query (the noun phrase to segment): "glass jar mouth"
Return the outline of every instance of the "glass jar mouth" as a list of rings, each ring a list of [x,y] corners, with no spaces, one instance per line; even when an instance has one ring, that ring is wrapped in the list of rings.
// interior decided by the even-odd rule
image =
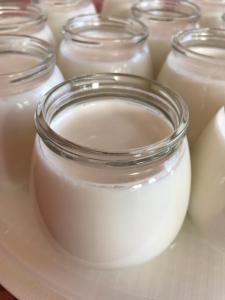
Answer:
[[[32,31],[32,27],[38,27],[46,23],[47,19],[47,15],[44,14],[40,8],[32,4],[28,5],[26,5],[21,3],[3,4],[5,3],[1,4],[0,5],[0,33],[8,33],[10,34],[22,31],[23,30],[27,30]]]
[[[135,17],[142,17],[149,20],[155,21],[174,22],[178,22],[185,21],[191,23],[197,23],[200,18],[200,8],[195,4],[191,2],[182,0],[178,1],[159,0],[147,1],[143,0],[136,3],[132,8],[132,12]]]
[[[124,47],[124,45],[134,45],[142,43],[147,39],[148,35],[148,31],[146,26],[141,22],[133,18],[123,19],[102,16],[97,14],[91,14],[87,15],[82,15],[74,17],[68,20],[68,21],[64,27],[64,37],[76,43],[82,44],[86,46],[94,46],[98,47],[103,46],[107,46],[113,47],[114,44],[117,47]]]
[[[225,63],[225,29],[209,28],[200,28],[198,29],[191,29],[180,32],[175,36],[172,43],[172,47],[179,53],[186,56],[191,57],[198,59],[207,60],[218,62]],[[198,50],[199,48],[206,49],[212,49],[223,50],[224,54],[221,56],[214,54],[209,51],[205,53]]]
[[[151,81],[141,77],[132,75],[105,73],[71,79],[55,87],[46,94],[42,102],[38,105],[35,116],[35,122],[37,133],[45,144],[54,152],[67,158],[84,162],[114,166],[128,166],[141,164],[166,157],[172,153],[178,146],[186,133],[189,117],[187,106],[179,95],[155,81]],[[118,97],[121,99],[129,99],[134,102],[149,107],[154,107],[168,119],[173,127],[173,132],[164,139],[150,145],[130,149],[126,151],[107,152],[84,146],[72,142],[64,138],[51,128],[51,123],[55,116],[65,108],[72,104],[86,103],[89,99],[103,99],[107,97]]]
[[[0,34],[0,54],[6,54],[27,55],[30,57],[32,56],[38,58],[41,62],[37,62],[34,66],[25,69],[21,71],[6,73],[1,73],[0,69],[0,78],[1,92],[8,89],[12,89],[13,85],[16,89],[16,84],[29,84],[33,80],[42,76],[52,70],[55,64],[55,55],[53,51],[48,43],[44,41],[34,37],[24,35]]]

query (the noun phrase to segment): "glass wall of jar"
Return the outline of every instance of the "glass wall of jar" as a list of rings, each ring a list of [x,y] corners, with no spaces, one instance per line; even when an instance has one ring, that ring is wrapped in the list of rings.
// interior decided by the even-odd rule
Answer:
[[[172,39],[176,33],[182,30],[191,28],[198,27],[198,22],[200,18],[200,11],[199,7],[192,3],[187,1],[159,0],[153,0],[151,1],[145,0],[139,2],[132,7],[133,15],[138,18],[148,27],[149,31],[149,40],[150,46],[153,65],[153,69],[154,77],[156,78],[166,58],[172,47]]]
[[[219,28],[223,27],[222,18],[223,13],[225,13],[225,0],[197,0],[196,3],[201,9],[201,18],[200,23],[201,27],[206,27]]]
[[[33,0],[33,2],[37,3],[43,10],[48,16],[48,23],[51,28],[53,33],[56,40],[57,46],[60,42],[62,37],[62,31],[63,27],[67,21],[69,19],[75,16],[83,14],[91,14],[96,12],[95,7],[92,1],[93,0]]]
[[[0,35],[0,95],[0,137],[1,141],[0,146],[0,183],[20,183],[26,181],[29,173],[30,163],[35,131],[33,118],[37,103],[46,92],[55,85],[64,80],[59,70],[55,65],[55,56],[51,49],[49,44],[41,40],[29,36],[11,35]]]
[[[225,205],[224,201],[225,189],[224,183],[225,165],[224,155],[225,151],[225,112],[223,106],[213,117],[208,124],[193,147],[192,152],[192,173],[193,177],[191,199],[189,211],[192,220],[195,225],[214,247],[218,247],[224,251],[225,247],[225,237],[224,233],[225,223]]]
[[[190,125],[188,135],[191,145],[197,138],[210,119],[225,102],[225,30],[219,29],[192,29],[178,34],[173,41],[173,49],[169,55],[157,79],[179,93],[188,104],[190,113]]]
[[[88,15],[73,18],[69,20],[64,28],[64,38],[61,43],[58,55],[58,63],[64,75],[67,79],[75,76],[105,72],[129,73],[139,75],[150,78],[152,77],[152,71],[151,58],[147,41],[148,33],[147,28],[140,22],[133,19],[124,19],[126,20],[97,16],[99,15]]]
[[[122,0],[124,1],[118,0],[104,0],[102,6],[101,14],[104,16],[116,17],[121,18],[127,18],[132,16],[132,10],[131,12],[132,5],[141,0]]]
[[[36,112],[36,127],[38,135],[34,148],[32,175],[32,190],[48,228],[60,245],[78,259],[97,266],[108,267],[121,267],[140,263],[158,255],[167,248],[174,239],[181,227],[188,207],[190,183],[190,162],[188,144],[185,136],[188,119],[188,112],[185,104],[180,97],[161,85],[136,76],[117,74],[100,74],[71,80],[59,85],[48,94]]]
[[[40,8],[34,5],[29,4],[29,5],[22,2],[10,3],[2,2],[4,3],[0,3],[0,34],[24,34],[33,36],[39,38],[48,42],[54,47],[55,43],[53,35],[50,28],[47,24],[47,16],[42,12]]]

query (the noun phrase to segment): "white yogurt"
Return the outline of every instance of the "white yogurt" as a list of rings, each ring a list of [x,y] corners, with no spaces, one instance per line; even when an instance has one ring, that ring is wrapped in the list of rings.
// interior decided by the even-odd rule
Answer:
[[[218,112],[212,119],[202,133],[192,150],[193,181],[190,207],[189,212],[194,223],[209,239],[214,246],[218,246],[225,249],[225,238],[224,234],[225,220],[225,205],[224,201],[225,187],[224,185],[225,181],[224,175],[225,169],[225,162],[224,158],[225,148],[225,117],[224,106]]]
[[[132,16],[132,12],[131,9],[132,5],[141,0],[122,0],[124,1],[118,0],[104,0],[102,6],[101,14],[104,16],[108,16],[122,18],[127,18]]]
[[[70,20],[65,28],[66,30],[65,37],[61,43],[58,55],[58,64],[64,75],[68,79],[75,76],[90,74],[110,72],[113,73],[125,73],[138,75],[150,78],[152,77],[152,71],[151,58],[147,41],[147,32],[143,25],[137,21],[130,19],[126,21],[117,19],[112,20],[98,16],[83,16],[85,17],[75,18]]]
[[[38,51],[39,42],[35,44],[28,38],[11,36],[6,42],[3,50],[2,45],[4,42],[4,37],[0,37],[1,46],[0,49],[0,82],[1,86],[0,95],[0,137],[1,141],[0,146],[0,182],[12,184],[26,181],[29,173],[30,164],[35,132],[33,117],[36,106],[46,92],[52,87],[64,79],[57,67],[54,67],[54,59],[52,67],[48,67],[47,72],[44,72],[39,69],[39,74],[33,75],[38,71],[37,67],[43,63],[43,58],[35,54],[28,47],[21,50],[27,42],[31,45],[33,51]],[[12,43],[17,42],[17,51],[11,49],[11,45],[7,48],[7,43]],[[8,54],[4,52],[4,48],[8,50]]]
[[[26,5],[18,3],[16,4],[8,4],[4,3],[0,5],[0,34],[23,34],[33,36],[41,39],[49,43],[54,49],[55,41],[51,30],[47,23],[47,17],[42,13],[41,9],[33,5]]]
[[[225,12],[225,1],[223,0],[197,0],[196,3],[201,9],[201,16],[200,25],[203,27],[220,28],[224,28],[222,17],[222,16]]]
[[[140,166],[135,165],[129,167],[96,165],[68,159],[55,153],[38,137],[35,145],[33,167],[33,187],[35,196],[45,221],[50,231],[58,242],[68,251],[80,260],[100,266],[109,267],[118,267],[140,263],[154,257],[164,251],[174,239],[180,228],[185,216],[189,198],[190,178],[190,166],[188,146],[185,138],[178,148],[170,156],[154,162]],[[52,122],[51,128],[62,137],[74,143],[90,149],[95,149],[103,153],[110,152],[118,153],[151,145],[169,136],[173,131],[172,126],[162,113],[155,108],[148,108],[127,99],[110,97],[106,99],[100,99],[97,95],[94,100],[76,105],[71,105],[59,113]]]
[[[185,55],[174,49],[169,55],[159,75],[158,80],[177,92],[182,96],[188,105],[190,113],[190,124],[188,134],[189,142],[193,144],[201,132],[215,113],[225,102],[225,48],[223,48],[221,41],[225,35],[225,31],[208,31],[203,29],[198,31],[191,31],[183,35],[183,36],[187,38],[186,42],[184,37],[184,43],[187,43],[182,49],[188,49]],[[199,41],[193,37],[188,41],[188,35],[195,32],[201,36],[201,31],[204,36],[204,41]],[[210,36],[214,35],[213,39],[215,47],[209,46]],[[190,41],[193,41],[193,46],[191,47],[187,45]]]
[[[181,1],[177,2],[165,0],[159,0],[145,1],[145,0],[139,2],[132,7],[133,15],[137,18],[141,20],[148,28],[149,32],[149,36],[148,38],[151,51],[151,55],[153,64],[153,68],[154,78],[157,78],[160,70],[164,62],[172,47],[172,40],[174,36],[177,32],[196,27],[198,27],[198,22],[200,18],[200,11],[198,7],[194,4],[190,2],[185,1]]]
[[[91,0],[39,0],[33,1],[39,4],[39,5],[48,16],[48,23],[51,28],[52,31],[56,40],[56,43],[58,46],[61,40],[63,27],[66,24],[67,20],[78,15],[88,14],[92,14],[96,12],[95,7]]]

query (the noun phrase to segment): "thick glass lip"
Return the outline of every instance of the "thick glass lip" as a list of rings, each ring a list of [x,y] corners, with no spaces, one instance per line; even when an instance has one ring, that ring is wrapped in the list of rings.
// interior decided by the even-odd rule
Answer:
[[[135,17],[143,17],[143,18],[155,21],[174,22],[183,21],[190,23],[197,23],[200,18],[200,8],[195,4],[189,1],[179,0],[181,1],[159,0],[153,0],[151,1],[143,0],[138,2],[132,6],[132,12]]]
[[[64,38],[80,44],[92,46],[105,46],[114,47],[112,46],[120,47],[124,47],[124,45],[136,45],[142,43],[147,40],[148,35],[148,31],[146,26],[140,21],[133,18],[122,19],[103,16],[96,14],[89,14],[87,15],[82,15],[74,17],[68,20],[64,28]],[[127,34],[127,36],[115,38],[116,37],[109,37],[106,39],[99,37],[94,37],[83,34],[91,30],[96,30],[100,31],[109,30],[115,33],[122,32]]]
[[[189,119],[189,115],[187,107],[185,103],[179,95],[155,81],[151,81],[141,77],[127,74],[119,74],[105,73],[75,78],[58,85],[49,91],[45,96],[42,102],[38,105],[35,116],[35,122],[37,133],[48,147],[56,153],[64,157],[74,160],[91,163],[108,165],[109,166],[129,166],[142,164],[156,160],[169,155],[180,145],[180,142],[186,133]],[[56,115],[71,104],[85,102],[92,99],[104,99],[112,96],[131,100],[138,104],[156,108],[172,123],[174,130],[172,134],[166,138],[156,143],[146,146],[119,152],[105,152],[79,145],[63,138],[54,131],[51,127],[51,121]]]
[[[216,62],[221,62],[223,65],[225,62],[225,58],[221,57],[210,55],[203,54],[192,50],[192,47],[205,47],[210,48],[224,49],[225,54],[225,30],[216,28],[200,28],[198,29],[191,29],[180,32],[174,37],[172,44],[173,49],[174,49],[181,54],[186,56],[198,59],[215,61]]]
[[[7,54],[13,53],[16,54],[23,54],[40,58],[40,62],[33,67],[27,69],[23,71],[10,73],[2,73],[0,68],[0,81],[1,91],[8,89],[12,89],[13,85],[20,84],[24,84],[28,83],[34,79],[38,78],[44,75],[52,70],[55,64],[55,55],[53,51],[48,43],[44,41],[34,37],[23,35],[12,35],[0,34],[0,53]]]
[[[20,32],[23,30],[27,30],[32,31],[33,26],[35,28],[45,24],[47,20],[47,15],[44,14],[40,8],[35,5],[31,4],[27,5],[22,3],[17,2],[15,3],[1,3],[0,6],[0,21],[2,20],[6,20],[7,22],[2,23],[1,21],[0,24],[0,33],[7,33],[11,34],[15,33]],[[19,21],[15,21],[15,17],[19,17],[20,19]]]

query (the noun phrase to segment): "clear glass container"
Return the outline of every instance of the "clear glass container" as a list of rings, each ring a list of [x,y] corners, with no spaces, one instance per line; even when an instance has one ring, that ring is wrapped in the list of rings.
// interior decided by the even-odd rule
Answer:
[[[46,41],[54,47],[55,44],[53,35],[47,23],[47,16],[42,12],[40,8],[34,5],[29,4],[29,5],[25,4],[22,2],[10,3],[2,2],[0,5],[0,34],[24,34],[33,36],[41,39]]]
[[[120,267],[138,264],[158,255],[166,249],[175,238],[182,225],[189,202],[190,178],[190,161],[188,144],[185,135],[188,122],[188,112],[185,104],[179,96],[157,83],[140,77],[118,74],[96,74],[67,81],[53,89],[47,94],[43,102],[39,104],[36,114],[36,128],[38,133],[33,154],[32,183],[32,191],[48,229],[62,247],[79,260],[98,267]]]
[[[36,107],[42,96],[52,87],[63,80],[61,73],[55,65],[55,56],[49,44],[33,37],[16,35],[2,35],[0,37],[0,87],[0,137],[1,141],[0,146],[0,183],[13,184],[25,183],[28,178],[32,151],[35,133],[34,123],[33,118]]]
[[[69,19],[78,15],[87,14],[91,14],[96,12],[95,7],[92,1],[93,0],[33,0],[33,2],[39,5],[48,16],[48,23],[51,28],[53,33],[56,40],[58,46],[60,42],[62,37],[62,31],[63,27],[67,21]]]
[[[219,29],[192,29],[178,34],[173,41],[173,48],[168,57],[159,75],[158,80],[177,92],[182,96],[188,105],[190,113],[190,124],[188,134],[189,142],[193,144],[210,119],[225,102],[225,43],[225,30]]]
[[[200,11],[199,7],[189,1],[155,0],[150,1],[146,0],[137,2],[132,8],[133,16],[137,18],[143,22],[148,28],[149,32],[149,40],[151,52],[153,67],[154,78],[156,78],[166,58],[172,47],[172,40],[175,34],[180,31],[193,28],[198,26],[198,22],[200,18]]]
[[[148,33],[147,28],[139,21],[131,18],[126,20],[104,17],[96,15],[87,15],[70,19],[64,28],[64,38],[61,43],[58,55],[58,63],[65,77],[68,79],[75,76],[105,72],[118,73],[128,73],[150,78],[152,77],[152,71],[151,58],[147,41]]]
[[[191,200],[189,209],[189,213],[194,224],[204,236],[212,246],[217,247],[224,251],[225,249],[225,237],[224,233],[225,221],[225,209],[224,200],[225,188],[224,184],[225,162],[224,158],[225,146],[225,112],[224,107],[221,107],[217,113],[213,117],[204,129],[202,133],[192,149],[192,173],[193,177],[192,186]]]
[[[225,0],[197,0],[196,3],[201,9],[201,18],[200,23],[201,27],[219,28],[223,28],[222,16],[225,11]]]

